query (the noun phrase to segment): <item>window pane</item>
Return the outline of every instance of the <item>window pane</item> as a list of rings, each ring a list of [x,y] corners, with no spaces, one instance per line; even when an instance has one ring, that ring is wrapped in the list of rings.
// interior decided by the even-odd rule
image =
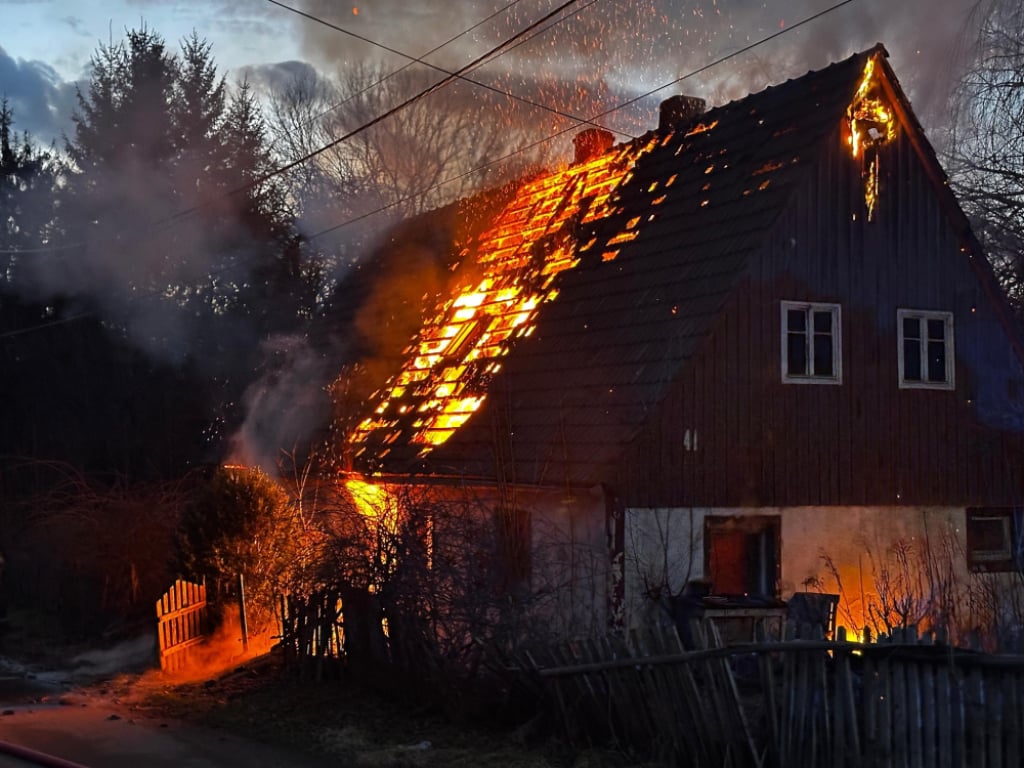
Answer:
[[[798,309],[789,309],[787,312],[787,330],[793,332],[797,331],[802,332],[806,330],[806,311]]]
[[[992,514],[982,514],[968,516],[967,535],[968,555],[974,562],[989,562],[1007,559],[1012,556],[1013,551],[1010,533],[1011,529],[1009,516],[996,514],[996,510],[992,510]]]
[[[941,340],[945,338],[945,321],[942,319],[933,319],[935,318],[927,320],[928,330],[928,338],[931,340]]]
[[[806,339],[803,334],[789,333],[787,336],[787,370],[790,375],[807,375],[807,356]]]
[[[814,337],[814,375],[819,376],[825,376],[829,377],[833,376],[833,347],[831,335],[817,334]]]
[[[903,345],[904,371],[904,381],[920,381],[922,373],[921,369],[920,352],[920,341],[905,338]]]
[[[916,339],[920,338],[920,324],[918,318],[903,318],[903,337],[906,339]]]
[[[928,344],[928,381],[933,382],[944,382],[947,380],[946,375],[946,351],[944,341],[930,341]]]
[[[816,311],[814,314],[814,331],[817,333],[831,333],[832,327],[832,313],[829,311]]]

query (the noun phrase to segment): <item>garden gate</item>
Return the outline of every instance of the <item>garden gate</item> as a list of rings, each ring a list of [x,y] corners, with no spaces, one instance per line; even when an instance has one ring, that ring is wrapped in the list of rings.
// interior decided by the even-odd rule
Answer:
[[[159,655],[161,669],[168,672],[178,672],[186,666],[190,649],[201,643],[205,636],[207,625],[207,605],[205,584],[197,584],[178,579],[156,604],[158,623]]]

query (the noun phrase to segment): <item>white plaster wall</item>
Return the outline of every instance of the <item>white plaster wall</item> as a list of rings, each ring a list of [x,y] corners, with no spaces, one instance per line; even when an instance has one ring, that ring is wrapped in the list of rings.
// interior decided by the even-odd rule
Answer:
[[[626,626],[638,626],[661,617],[650,599],[660,589],[679,594],[689,579],[704,579],[703,546],[704,519],[708,516],[779,515],[781,532],[781,564],[778,588],[783,599],[802,589],[840,594],[839,623],[860,629],[868,618],[870,605],[879,603],[879,591],[899,589],[916,594],[920,605],[934,588],[935,574],[922,565],[930,562],[944,583],[954,582],[960,590],[978,582],[967,570],[965,555],[964,509],[952,507],[796,507],[792,508],[630,509],[626,511]]]
[[[607,628],[609,557],[605,521],[605,496],[600,486],[589,489],[517,490],[516,506],[531,513],[531,561],[530,586],[533,597],[534,615],[539,617],[538,629],[558,637],[579,636],[603,633]]]

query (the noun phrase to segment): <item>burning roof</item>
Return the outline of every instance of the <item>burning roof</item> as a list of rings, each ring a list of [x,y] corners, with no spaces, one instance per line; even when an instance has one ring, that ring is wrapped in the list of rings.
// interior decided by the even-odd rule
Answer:
[[[664,124],[644,137],[527,182],[475,239],[458,245],[461,271],[466,275],[427,317],[405,352],[401,368],[370,398],[368,413],[348,437],[357,468],[402,472],[424,470],[492,477],[511,471],[522,482],[593,481],[633,435],[696,349],[801,178],[829,137],[838,137],[871,162],[878,162],[871,148],[893,137],[893,112],[875,81],[874,67],[884,61],[885,50],[879,46],[847,60],[684,121]],[[865,201],[869,217],[874,203],[867,191]]]

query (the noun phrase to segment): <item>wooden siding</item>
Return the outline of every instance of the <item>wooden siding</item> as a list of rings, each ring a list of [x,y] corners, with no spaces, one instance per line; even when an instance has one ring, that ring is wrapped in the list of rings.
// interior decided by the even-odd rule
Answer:
[[[881,150],[881,193],[873,221],[867,222],[860,160],[851,157],[837,133],[779,221],[737,292],[733,294],[698,356],[684,371],[665,402],[636,439],[614,482],[628,506],[757,506],[877,504],[1018,504],[1022,501],[1020,428],[1024,421],[1024,405],[1010,394],[1024,392],[1024,375],[1010,343],[921,162],[905,133]],[[782,384],[780,373],[780,300],[833,302],[841,304],[842,385]],[[900,308],[951,311],[955,315],[956,389],[949,391],[898,388],[896,312]],[[697,434],[697,448],[683,438],[688,430]]]

